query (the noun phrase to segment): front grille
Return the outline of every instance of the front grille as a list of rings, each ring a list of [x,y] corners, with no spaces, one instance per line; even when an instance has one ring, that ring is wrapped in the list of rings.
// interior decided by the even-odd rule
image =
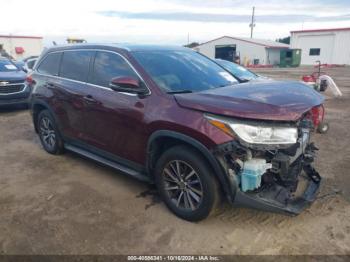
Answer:
[[[23,84],[20,84],[16,85],[10,85],[0,86],[0,94],[9,94],[16,93],[22,91],[25,87],[25,85]]]
[[[21,84],[25,81],[23,79],[17,80],[6,80],[0,79],[0,85],[2,81],[3,82],[8,82],[8,84]]]

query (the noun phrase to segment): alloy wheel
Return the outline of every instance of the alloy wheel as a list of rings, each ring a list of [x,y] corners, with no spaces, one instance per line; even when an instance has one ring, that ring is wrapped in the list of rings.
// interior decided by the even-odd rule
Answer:
[[[183,161],[179,160],[173,160],[167,164],[163,170],[164,188],[168,196],[171,200],[176,206],[178,208],[184,209],[189,211],[193,211],[197,209],[200,205],[202,201],[203,197],[203,188],[200,177],[194,169],[187,163]]]
[[[40,135],[44,144],[49,148],[52,149],[55,147],[56,143],[56,136],[55,131],[52,124],[51,120],[47,117],[43,117],[40,122]]]

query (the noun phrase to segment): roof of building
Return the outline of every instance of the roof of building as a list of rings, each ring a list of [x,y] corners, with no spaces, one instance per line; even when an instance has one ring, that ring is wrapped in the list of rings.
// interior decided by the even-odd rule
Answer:
[[[289,45],[271,40],[260,39],[256,39],[241,37],[223,36],[200,44],[200,46],[211,42],[216,41],[223,38],[229,38],[235,40],[237,40],[253,44],[266,47],[267,48],[289,48]]]
[[[291,31],[291,33],[301,33],[318,32],[326,32],[343,31],[350,31],[350,27],[346,28],[339,28],[323,29],[317,29],[301,30]]]
[[[15,35],[0,35],[0,38],[20,38],[35,39],[41,39],[44,37],[38,36],[31,36]]]

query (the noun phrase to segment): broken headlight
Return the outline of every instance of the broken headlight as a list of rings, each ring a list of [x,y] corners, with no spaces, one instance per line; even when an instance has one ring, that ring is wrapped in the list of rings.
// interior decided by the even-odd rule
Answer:
[[[296,127],[292,127],[280,125],[271,125],[259,123],[248,123],[220,117],[211,115],[205,115],[205,116],[211,124],[233,137],[238,137],[245,142],[251,144],[267,144],[271,145],[284,144],[293,144],[297,142],[298,132]]]

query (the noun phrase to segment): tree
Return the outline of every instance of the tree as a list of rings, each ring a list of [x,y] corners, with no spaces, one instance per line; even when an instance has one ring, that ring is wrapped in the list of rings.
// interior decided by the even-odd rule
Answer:
[[[290,44],[290,36],[287,37],[276,39],[276,41],[281,43]]]
[[[191,43],[186,45],[184,45],[184,47],[193,48],[197,47],[199,44],[200,43],[194,42]]]

